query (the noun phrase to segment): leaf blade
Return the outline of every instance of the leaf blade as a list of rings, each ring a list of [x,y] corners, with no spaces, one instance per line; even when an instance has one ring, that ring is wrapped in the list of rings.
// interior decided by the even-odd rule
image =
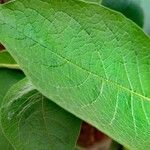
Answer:
[[[56,150],[61,148],[63,150],[70,150],[74,148],[76,143],[77,138],[79,133],[81,121],[72,115],[65,111],[49,100],[40,94],[28,80],[24,79],[12,87],[9,91],[5,97],[4,102],[2,106],[1,113],[1,120],[3,129],[8,139],[9,139],[16,150],[25,149],[31,150],[35,149],[40,150],[42,149],[45,150],[49,149]]]
[[[4,69],[0,69],[0,105],[1,107],[2,101],[6,93],[11,86],[16,83],[24,77],[23,73],[21,72],[7,69],[2,68]],[[13,150],[12,146],[9,143],[7,139],[2,132],[1,127],[0,128],[0,149]]]
[[[44,0],[46,1],[37,1],[38,6],[31,2],[23,2],[19,1],[1,9],[2,18],[0,18],[3,22],[0,26],[2,26],[1,32],[7,33],[1,40],[20,65],[36,87],[41,92],[48,97],[54,100],[57,104],[103,131],[113,138],[131,149],[139,150],[143,149],[143,144],[147,149],[149,146],[149,119],[150,117],[148,112],[150,96],[149,89],[149,46],[149,37],[145,36],[141,29],[121,15],[98,5],[84,3],[77,1],[58,0],[52,1]],[[25,14],[19,14],[17,5],[23,4],[22,10]],[[16,29],[16,26],[22,26],[22,22],[19,18],[24,18],[24,28]],[[14,46],[9,44],[11,40],[20,52],[15,51]],[[23,42],[27,42],[25,45],[26,52],[23,51]],[[27,39],[19,42],[18,37]],[[6,21],[5,11],[9,14]],[[34,32],[33,27],[37,30],[42,32]],[[38,23],[30,25],[32,22],[36,22],[38,19]],[[15,32],[16,37],[9,34]],[[45,8],[48,11],[41,10],[41,7]],[[126,122],[128,122],[128,126],[125,126]],[[30,15],[29,19],[25,16]],[[8,34],[7,30],[11,30]],[[38,52],[39,48],[42,51]],[[41,31],[41,24],[43,27]],[[35,45],[35,47],[29,47]]]

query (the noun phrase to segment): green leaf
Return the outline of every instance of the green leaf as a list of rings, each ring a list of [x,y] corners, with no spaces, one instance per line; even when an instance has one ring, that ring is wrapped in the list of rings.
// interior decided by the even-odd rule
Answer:
[[[0,68],[0,105],[1,107],[2,100],[8,90],[12,85],[16,83],[20,80],[24,78],[24,73],[23,75],[22,71],[12,70],[4,68]]]
[[[10,54],[5,50],[4,51],[0,51],[0,68],[4,68],[15,69],[20,69],[19,66],[18,64],[17,66],[17,64]]]
[[[24,71],[27,76],[41,93],[54,101],[59,105],[85,121],[91,124],[128,148],[134,150],[150,149],[150,72],[150,40],[137,25],[119,13],[110,10],[102,6],[82,2],[75,0],[37,0],[36,3],[32,0],[18,0],[7,5],[0,6],[0,33],[1,35],[0,40],[9,51]]]
[[[5,69],[0,69],[0,107],[3,99],[3,98],[8,90],[12,85],[16,83],[24,77],[23,73],[20,71]],[[0,149],[3,150],[11,150],[13,149],[7,140],[4,136],[0,127]]]
[[[15,85],[9,90],[4,99],[4,102],[1,109],[1,121],[3,129],[8,139],[9,139],[16,150],[49,150],[47,149],[56,150],[70,150],[74,149],[76,142],[79,133],[81,121],[52,102],[48,99],[41,95],[27,79],[21,81]]]

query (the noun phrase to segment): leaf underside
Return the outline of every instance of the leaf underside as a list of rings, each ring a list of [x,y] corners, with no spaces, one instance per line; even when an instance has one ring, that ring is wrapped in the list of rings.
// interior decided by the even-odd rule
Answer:
[[[7,92],[10,87],[14,84],[16,83],[23,78],[24,78],[24,75],[21,71],[11,70],[5,68],[1,69],[0,70],[0,108],[2,103],[3,98]],[[0,149],[3,150],[13,150],[12,146],[10,144],[7,140],[2,132],[1,127],[0,128]]]
[[[75,0],[37,0],[36,3],[32,0],[18,0],[7,5],[0,6],[0,33],[1,35],[0,40],[12,55],[39,91],[46,96],[65,109],[84,120],[90,123],[116,140],[127,147],[133,150],[137,150],[150,149],[150,86],[150,39],[134,23],[118,13],[105,8],[106,7],[86,3]]]
[[[12,87],[7,94],[4,99],[1,111],[1,121],[4,133],[16,150],[34,150],[32,149],[41,150],[49,150],[47,149],[56,150],[72,150],[74,149],[79,132],[80,126],[80,120],[70,114],[59,107],[48,99],[43,96],[36,90],[34,88],[30,82],[26,78]]]

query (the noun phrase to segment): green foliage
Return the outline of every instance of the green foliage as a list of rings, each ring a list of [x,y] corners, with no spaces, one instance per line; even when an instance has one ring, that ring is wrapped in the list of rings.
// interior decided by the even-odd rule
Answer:
[[[18,66],[14,60],[7,51],[2,51],[0,54],[0,106],[4,96],[10,87],[12,88],[8,93],[3,103],[2,108],[2,119],[1,117],[4,132],[7,131],[5,137],[0,128],[0,149],[13,150],[12,146],[9,144],[8,139],[16,150],[25,149],[31,150],[36,149],[48,150],[50,146],[52,150],[56,150],[60,148],[66,150],[70,150],[74,148],[76,143],[77,138],[79,133],[80,125],[80,120],[63,110],[51,102],[34,89],[32,85],[25,80],[22,81],[14,86],[12,86],[24,77],[24,75],[21,71],[13,70],[9,70],[12,69],[17,69],[16,66]],[[13,114],[14,111],[18,114]],[[11,68],[7,70],[6,68]],[[19,138],[22,137],[22,140]],[[15,116],[13,119],[13,115]],[[30,143],[27,142],[30,141]]]
[[[3,129],[7,137],[12,144],[16,150],[34,150],[32,149],[41,150],[49,150],[47,149],[56,150],[70,150],[74,149],[79,132],[80,126],[80,120],[68,113],[46,98],[39,93],[32,85],[27,79],[25,79],[12,87],[8,92],[4,99],[4,102],[2,106],[1,115],[1,121]]]
[[[102,6],[76,0],[37,0],[36,3],[32,0],[18,0],[9,4],[0,6],[0,41],[8,50],[19,65],[23,70],[30,81],[25,80],[12,87],[5,97],[1,113],[2,117],[1,119],[4,132],[15,148],[19,150],[22,149],[43,149],[47,150],[51,145],[54,150],[60,149],[56,146],[62,144],[61,148],[71,150],[74,146],[78,133],[80,121],[73,116],[63,110],[64,109],[85,121],[91,124],[128,148],[134,150],[150,150],[150,85],[150,70],[150,40],[137,25],[119,13],[116,12]],[[112,5],[103,2],[104,5],[125,13],[125,15],[141,26],[143,25],[143,14],[139,7],[130,1],[119,1],[123,4],[117,3]],[[67,134],[66,129],[70,129],[72,137],[71,144],[65,145],[64,139]],[[65,123],[72,123],[62,131],[62,126],[58,126],[56,121],[51,121],[54,116],[57,121]],[[46,117],[46,121],[52,124],[45,133],[48,125],[43,123]],[[49,134],[54,133],[55,130],[56,136],[52,136],[53,140],[48,140]],[[58,136],[63,136],[62,140],[58,140]],[[132,12],[137,14],[135,19]],[[66,120],[66,115],[70,115]],[[91,2],[99,2],[95,1],[88,0]],[[51,100],[56,103],[52,104]]]
[[[102,5],[106,6],[107,7],[120,12],[126,16],[128,18],[132,20],[138,25],[141,27],[143,27],[144,21],[144,14],[141,6],[140,5],[139,0],[102,0]]]
[[[24,78],[24,74],[20,71],[11,70],[4,68],[0,68],[0,106],[2,102],[2,100],[8,90],[12,85],[16,83],[23,78]]]
[[[2,68],[0,68],[0,107],[4,96],[8,90],[12,85],[16,83],[24,77],[23,73],[20,71],[11,70]],[[11,150],[13,149],[7,140],[4,136],[0,127],[0,149],[3,150]],[[1,53],[0,56],[1,58]]]

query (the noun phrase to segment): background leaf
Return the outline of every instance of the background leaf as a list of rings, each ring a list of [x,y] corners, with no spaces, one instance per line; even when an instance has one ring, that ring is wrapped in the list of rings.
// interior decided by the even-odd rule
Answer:
[[[149,10],[150,4],[150,0],[140,0],[141,7],[143,8],[144,12],[144,28],[145,32],[149,34],[150,36],[150,8]]]
[[[2,68],[4,69],[0,68],[0,105],[1,105],[3,98],[8,90],[12,85],[16,83],[23,78],[24,78],[24,74],[20,71],[12,70],[4,68]]]
[[[16,83],[20,80],[24,78],[24,74],[20,71],[5,69],[9,66],[6,66],[9,64],[10,65],[15,63],[14,59],[10,56],[8,52],[4,51],[0,52],[0,107],[3,99],[3,98],[8,90],[12,85]],[[5,137],[2,132],[1,127],[0,128],[0,149],[11,150],[13,149],[11,145],[10,145],[8,141]],[[2,66],[3,68],[3,69],[1,68]],[[4,65],[1,64],[6,64]],[[4,68],[5,66],[6,68]]]
[[[144,15],[143,10],[140,4],[139,0],[102,0],[102,3],[101,4],[107,7],[120,12],[128,18],[135,22],[135,23],[141,27],[143,27],[144,21]]]
[[[3,99],[3,98],[10,87],[14,84],[20,80],[24,77],[23,73],[20,71],[18,71],[6,69],[2,68],[4,69],[0,69],[0,107]],[[10,150],[14,149],[12,147],[4,136],[2,132],[1,127],[0,128],[0,149],[3,150]]]
[[[150,115],[149,111],[150,105],[150,84],[149,80],[150,76],[150,40],[139,27],[118,13],[97,5],[85,3],[75,0],[37,0],[35,5],[34,1],[18,0],[17,1],[0,7],[0,32],[2,36],[0,40],[13,56],[39,91],[54,101],[60,106],[93,125],[130,149],[137,150],[150,149]]]
[[[39,93],[34,88],[31,83],[26,80],[24,80],[13,86],[6,96],[3,103],[1,111],[1,120],[3,129],[6,135],[16,150],[34,150],[32,149],[41,150],[49,150],[47,149],[56,150],[73,150],[75,146],[78,137],[80,126],[81,121],[69,113],[68,113],[46,98]]]

